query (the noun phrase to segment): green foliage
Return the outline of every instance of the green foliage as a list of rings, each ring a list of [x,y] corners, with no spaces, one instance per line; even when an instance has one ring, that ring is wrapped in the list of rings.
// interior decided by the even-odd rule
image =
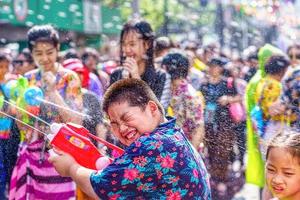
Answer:
[[[182,0],[139,0],[139,10],[141,17],[145,19],[150,22],[154,30],[156,31],[163,26],[166,15],[168,18],[169,25],[178,24],[178,23],[196,27],[210,25],[213,23],[215,16],[214,14],[215,10],[215,4],[210,4],[205,8],[201,7],[198,0],[192,0],[188,1]],[[107,6],[116,7],[120,8],[122,21],[123,23],[130,19],[132,15],[132,0],[103,0],[103,3]],[[167,7],[165,7],[165,2]],[[167,8],[167,12],[165,12]]]

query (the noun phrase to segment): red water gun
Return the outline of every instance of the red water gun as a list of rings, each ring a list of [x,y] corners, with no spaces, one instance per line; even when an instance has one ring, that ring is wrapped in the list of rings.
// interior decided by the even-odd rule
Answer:
[[[76,124],[70,123],[65,124],[61,123],[53,123],[50,127],[52,134],[48,134],[47,137],[49,140],[51,145],[69,154],[81,165],[87,168],[92,169],[98,170],[103,169],[113,161],[113,159],[106,156],[102,155],[96,147],[91,141],[90,138],[92,138],[103,144],[114,151],[114,153],[117,157],[123,154],[124,150],[100,138],[95,136],[82,126]]]

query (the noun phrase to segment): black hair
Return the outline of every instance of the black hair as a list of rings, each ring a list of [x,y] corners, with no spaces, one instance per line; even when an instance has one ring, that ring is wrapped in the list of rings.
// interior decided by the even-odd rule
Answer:
[[[170,39],[168,37],[162,36],[164,37],[160,37],[155,40],[155,50],[156,54],[158,54],[162,52],[164,50],[171,48],[172,44]]]
[[[166,69],[166,70],[170,75],[172,80],[174,80],[180,78],[186,78],[188,74],[189,68],[189,60],[187,57],[180,53],[169,53],[163,58],[162,63],[162,67]]]
[[[215,57],[217,58],[213,58],[206,64],[209,66],[218,66],[222,68],[228,63],[228,60],[226,58],[222,57]]]
[[[57,31],[50,25],[37,25],[35,26],[34,26],[29,30],[27,34],[28,42],[28,48],[32,51],[37,42],[46,42],[51,43],[56,49],[59,45],[59,36]]]
[[[153,61],[154,47],[153,48],[154,42],[154,33],[149,23],[145,21],[137,19],[136,19],[128,21],[126,24],[125,23],[121,31],[120,40],[120,57],[121,65],[124,59],[125,59],[123,55],[122,45],[124,37],[126,34],[132,31],[134,31],[140,34],[141,34],[141,39],[142,39],[147,42],[149,46],[146,52],[146,57],[147,55],[146,62],[146,66],[149,67],[154,67]]]
[[[19,55],[23,55],[26,59],[27,62],[31,63],[35,62],[33,60],[33,58],[29,49],[28,48],[24,48],[20,53]]]
[[[66,51],[63,57],[65,58],[63,59],[77,58],[79,58],[79,56],[76,50],[72,48],[67,50]]]
[[[287,50],[287,53],[290,59],[291,59],[295,56],[296,59],[300,59],[300,52],[299,54],[300,48],[300,44],[299,43],[295,43],[297,44],[290,45]],[[293,56],[291,50],[293,49],[297,49],[298,50],[296,54],[294,55]]]
[[[274,55],[270,57],[265,65],[265,72],[272,75],[281,73],[285,71],[290,64],[290,63],[289,59],[285,56],[279,55]]]
[[[90,47],[86,47],[88,48],[85,48],[83,53],[82,54],[81,58],[84,64],[85,64],[85,63],[89,56],[92,56],[95,60],[96,58],[97,63],[99,60],[99,54],[96,49]]]
[[[128,78],[126,79],[122,79],[114,83],[109,87],[105,93],[103,100],[102,106],[104,111],[108,114],[108,109],[111,104],[116,103],[127,102],[131,106],[137,106],[143,109],[145,108],[147,104],[150,100],[154,101],[157,105],[161,113],[164,115],[164,110],[162,106],[159,102],[156,96],[147,83],[139,79],[132,78]]]
[[[266,156],[267,160],[268,159],[270,152],[271,149],[274,148],[284,148],[291,154],[293,158],[297,158],[298,160],[299,165],[300,163],[300,136],[299,132],[295,129],[289,128],[284,128],[278,132],[275,137],[273,137],[271,141],[268,144]]]
[[[252,61],[253,60],[258,61],[258,52],[256,51],[251,53],[247,56],[246,60],[247,58],[247,61]]]

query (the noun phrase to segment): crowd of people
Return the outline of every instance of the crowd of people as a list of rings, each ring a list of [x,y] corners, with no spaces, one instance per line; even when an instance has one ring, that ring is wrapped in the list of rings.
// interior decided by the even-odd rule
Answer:
[[[58,32],[50,25],[33,26],[28,32],[28,48],[24,49],[16,56],[12,57],[7,49],[0,50],[0,103],[1,107],[0,122],[0,199],[18,200],[23,199],[145,199],[202,199],[231,200],[247,181],[262,188],[261,199],[268,200],[273,198],[295,200],[300,198],[300,122],[299,118],[300,76],[300,46],[295,44],[285,52],[269,44],[256,48],[250,47],[238,56],[224,53],[216,43],[204,46],[175,44],[169,37],[156,37],[149,23],[138,18],[127,22],[121,31],[119,45],[119,58],[101,55],[96,49],[88,48],[81,50],[74,48],[61,52]],[[80,166],[73,157],[59,149],[54,148],[55,156],[48,152],[52,148],[46,138],[41,132],[49,133],[49,123],[61,123],[72,122],[83,126],[93,134],[124,149],[124,155],[116,155],[103,144],[93,140],[100,152],[113,158],[112,163],[104,168],[97,171]],[[5,87],[12,80],[17,80],[21,77],[25,77],[29,85],[39,87],[43,92],[44,100],[40,103],[37,115],[41,120],[29,115],[30,120],[21,122],[26,114],[13,105],[21,102],[12,98],[12,92],[7,93]]]

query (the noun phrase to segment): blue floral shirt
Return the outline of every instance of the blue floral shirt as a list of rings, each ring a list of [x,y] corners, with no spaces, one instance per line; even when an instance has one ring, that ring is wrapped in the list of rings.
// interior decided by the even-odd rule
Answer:
[[[142,136],[127,148],[122,156],[118,158],[110,165],[102,171],[95,172],[91,175],[90,180],[93,188],[97,195],[102,199],[114,199],[118,200],[129,199],[159,199],[163,200],[168,199],[172,200],[189,199],[194,199],[209,200],[211,198],[208,174],[201,158],[188,141],[182,130],[175,125],[176,120],[169,117],[169,121],[160,125],[151,133]]]

